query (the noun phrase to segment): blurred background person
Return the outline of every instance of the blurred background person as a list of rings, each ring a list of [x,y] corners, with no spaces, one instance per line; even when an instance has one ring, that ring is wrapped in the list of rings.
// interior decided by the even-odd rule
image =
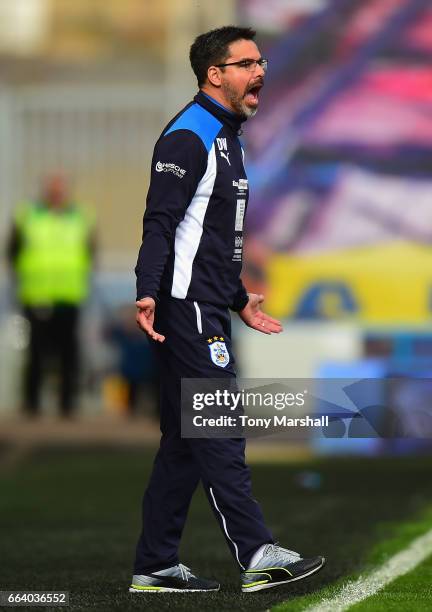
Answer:
[[[40,412],[41,389],[44,374],[52,356],[59,371],[59,409],[62,416],[70,416],[75,408],[79,362],[78,329],[80,309],[88,294],[90,273],[95,247],[93,222],[89,214],[72,199],[65,176],[54,174],[45,179],[40,198],[22,204],[17,209],[10,233],[7,250],[9,263],[14,277],[17,299],[29,324],[30,335],[24,385],[24,409],[30,415],[35,416]]]

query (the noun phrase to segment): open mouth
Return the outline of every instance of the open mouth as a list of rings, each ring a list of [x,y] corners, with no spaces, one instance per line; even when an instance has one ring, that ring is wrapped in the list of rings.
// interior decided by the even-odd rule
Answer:
[[[247,91],[245,95],[245,99],[247,103],[253,105],[257,105],[258,103],[259,96],[259,92],[262,86],[263,85],[259,84],[252,87]]]

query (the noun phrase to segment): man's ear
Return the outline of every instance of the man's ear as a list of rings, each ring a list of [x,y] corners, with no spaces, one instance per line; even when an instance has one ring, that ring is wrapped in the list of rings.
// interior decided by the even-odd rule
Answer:
[[[210,66],[207,71],[207,77],[210,84],[216,87],[220,87],[221,85],[221,78],[220,69],[214,66]]]

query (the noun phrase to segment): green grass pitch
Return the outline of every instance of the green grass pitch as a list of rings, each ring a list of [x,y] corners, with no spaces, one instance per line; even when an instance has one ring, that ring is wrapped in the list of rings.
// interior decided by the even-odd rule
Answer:
[[[238,571],[202,491],[198,491],[193,501],[181,549],[181,561],[200,574],[221,580],[222,588],[218,594],[174,595],[134,595],[128,593],[135,544],[139,529],[141,497],[148,477],[153,455],[150,451],[75,448],[53,449],[33,451],[14,466],[0,470],[0,590],[70,590],[71,610],[165,610],[264,611],[276,606],[281,610],[300,610],[332,593],[343,580],[371,569],[402,548],[412,539],[432,526],[432,515],[426,510],[432,506],[431,468],[432,458],[329,459],[291,464],[265,464],[252,466],[254,493],[262,505],[266,519],[279,543],[307,555],[325,554],[328,565],[317,575],[290,585],[248,595],[239,593]],[[401,577],[368,601],[358,605],[352,610],[422,610],[430,592],[432,562],[429,558],[415,571]],[[298,473],[311,469],[321,475],[321,488],[304,489],[299,483]]]

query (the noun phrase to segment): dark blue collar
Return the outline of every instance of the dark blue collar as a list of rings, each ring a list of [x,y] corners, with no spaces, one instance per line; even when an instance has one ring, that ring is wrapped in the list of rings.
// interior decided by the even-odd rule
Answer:
[[[206,97],[212,101],[212,102],[220,107],[233,115],[235,115],[235,113],[223,105],[218,101],[214,98],[208,94],[204,92],[202,92]]]
[[[230,127],[237,134],[241,128],[241,124],[246,120],[246,117],[234,113],[200,90],[194,98],[194,101],[203,107],[222,122]]]

